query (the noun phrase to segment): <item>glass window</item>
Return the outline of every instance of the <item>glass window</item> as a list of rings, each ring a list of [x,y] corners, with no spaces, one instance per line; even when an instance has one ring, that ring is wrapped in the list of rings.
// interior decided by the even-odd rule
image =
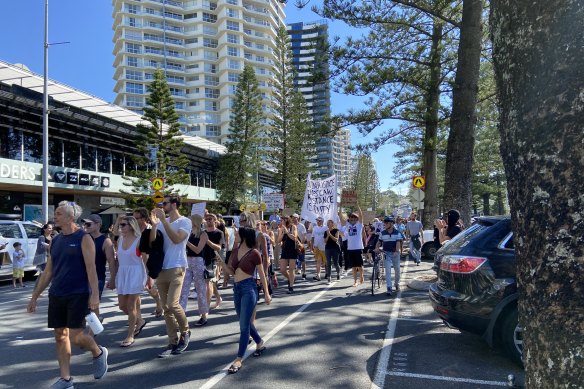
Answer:
[[[228,67],[231,69],[240,69],[240,64],[238,60],[234,60],[230,59],[228,62]]]
[[[217,68],[215,64],[211,64],[205,63],[204,66],[204,71],[206,72],[215,73],[217,72]]]
[[[218,40],[216,39],[208,38],[204,38],[203,41],[203,45],[204,47],[213,48],[217,48],[218,44]]]
[[[219,77],[215,76],[207,75],[205,75],[205,85],[212,86],[218,86],[219,84]]]
[[[138,67],[138,58],[136,57],[127,57],[126,60],[127,66]]]
[[[239,49],[235,47],[229,46],[228,45],[227,52],[229,56],[239,56]]]
[[[142,72],[140,71],[138,71],[126,69],[126,78],[132,80],[141,80],[143,79]]]
[[[136,96],[126,96],[126,105],[129,107],[143,107],[144,105],[144,100],[142,97]]]
[[[63,166],[62,155],[62,141],[58,139],[54,140],[49,139],[49,165],[56,166]]]
[[[111,154],[112,162],[112,174],[121,175],[125,174],[124,173],[124,155],[120,153],[116,152],[112,152]]]
[[[126,43],[126,52],[134,54],[139,54],[141,51],[141,45],[132,43]]]
[[[64,141],[64,157],[65,167],[80,169],[80,144],[67,141]]]
[[[238,35],[229,33],[227,35],[227,42],[229,43],[238,44],[240,40]]]
[[[216,125],[206,125],[206,136],[209,137],[217,137],[221,135],[221,130],[220,126]]]
[[[144,88],[143,84],[136,83],[130,82],[126,82],[126,92],[130,93],[143,94]]]
[[[105,173],[110,173],[110,162],[111,158],[110,151],[105,149],[98,148],[97,151],[97,171]]]
[[[228,30],[239,31],[239,23],[237,22],[229,21],[229,19],[226,23],[226,27]]]
[[[3,238],[12,239],[21,239],[23,238],[22,233],[20,229],[18,224],[7,223],[5,224],[0,224],[0,234]]]
[[[43,148],[41,135],[34,134],[23,132],[24,155],[22,160],[25,161],[38,163],[42,163],[42,150]]]
[[[81,158],[82,156],[82,164],[81,168],[85,170],[96,171],[96,148],[85,143],[82,147]]]
[[[31,224],[23,224],[23,227],[27,235],[28,239],[37,239],[40,237],[41,233],[41,228],[35,225]]]
[[[205,109],[209,111],[218,111],[219,107],[219,103],[216,101],[205,101]]]
[[[219,89],[205,88],[205,97],[208,98],[217,98],[220,96],[220,92]]]
[[[208,22],[215,23],[217,20],[217,15],[212,14],[204,12],[203,11],[202,17],[203,21]]]
[[[239,82],[239,78],[240,76],[238,73],[230,72],[228,74],[228,81],[233,82]]]
[[[16,160],[21,160],[21,148],[22,136],[20,131],[11,128],[7,129],[3,128],[0,128],[0,157]]]

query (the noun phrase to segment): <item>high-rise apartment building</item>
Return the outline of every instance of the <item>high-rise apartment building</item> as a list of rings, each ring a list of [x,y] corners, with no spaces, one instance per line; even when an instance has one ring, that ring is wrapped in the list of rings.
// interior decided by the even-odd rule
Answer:
[[[290,37],[293,56],[293,61],[296,71],[295,86],[303,95],[306,101],[308,110],[312,117],[315,126],[320,126],[327,122],[331,115],[330,88],[328,80],[328,74],[329,70],[325,48],[328,37],[328,26],[325,21],[309,23],[303,22],[288,24],[287,29]],[[333,151],[333,141],[331,136],[320,138],[317,144],[317,154],[315,158],[315,168],[321,177],[328,177],[334,174]]]
[[[254,67],[264,101],[264,109],[268,109],[272,91],[271,87],[274,43],[277,29],[284,19],[284,5],[277,0],[112,0],[113,12],[115,85],[114,90],[117,94],[114,104],[142,113],[147,94],[147,87],[156,68],[164,68],[183,133],[203,137],[222,144],[228,134],[231,110],[237,83],[245,62]]]
[[[333,167],[334,171],[337,176],[338,184],[338,188],[345,188],[349,187],[351,177],[352,161],[353,163],[351,148],[350,130],[346,128],[339,128],[332,139],[333,149]]]

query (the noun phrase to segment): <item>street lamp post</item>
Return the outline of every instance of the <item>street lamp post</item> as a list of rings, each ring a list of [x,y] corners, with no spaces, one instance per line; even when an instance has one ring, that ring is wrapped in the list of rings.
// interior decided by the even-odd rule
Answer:
[[[43,100],[43,157],[42,180],[42,206],[43,220],[45,224],[48,222],[48,167],[49,138],[48,129],[49,125],[48,120],[48,50],[49,46],[48,39],[48,0],[45,0],[45,16],[44,49],[44,77]]]

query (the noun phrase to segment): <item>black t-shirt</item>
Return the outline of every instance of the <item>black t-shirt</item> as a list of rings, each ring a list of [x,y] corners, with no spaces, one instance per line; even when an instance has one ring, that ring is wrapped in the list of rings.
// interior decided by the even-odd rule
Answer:
[[[140,252],[143,253],[149,254],[153,251],[161,251],[163,248],[163,236],[161,232],[157,231],[155,240],[150,244],[150,238],[151,228],[146,228],[142,233],[140,238],[139,247]]]
[[[215,255],[215,250],[211,249],[212,248],[207,245],[206,244],[202,252],[202,256],[205,260],[205,264],[208,265],[212,263],[215,259],[216,253]],[[208,238],[212,243],[219,244],[221,241],[223,234],[220,230],[216,229],[213,231],[204,231],[208,236]]]
[[[324,233],[325,243],[325,249],[338,249],[339,247],[338,243],[336,242],[331,238],[327,239],[328,234],[328,230]],[[335,228],[329,231],[334,238],[338,232],[338,229]]]
[[[193,234],[191,234],[188,239],[188,242],[194,245],[194,246],[198,246],[198,245],[200,241],[200,237],[197,237]],[[201,257],[201,253],[198,254],[196,253],[187,245],[186,248],[188,258],[189,257]]]
[[[453,225],[455,226],[451,226],[447,227],[446,234],[451,240],[453,238],[457,235],[462,231],[460,227],[457,225]]]
[[[107,260],[106,255],[103,249],[103,245],[107,236],[103,235],[103,234],[94,239],[95,249],[95,255],[96,271],[98,280],[106,280],[106,266]]]

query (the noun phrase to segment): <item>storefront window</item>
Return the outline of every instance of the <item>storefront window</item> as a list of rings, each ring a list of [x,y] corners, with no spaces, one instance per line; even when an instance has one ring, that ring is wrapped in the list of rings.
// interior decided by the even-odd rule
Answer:
[[[63,167],[62,154],[63,149],[62,141],[59,139],[51,140],[50,138],[49,143],[49,165]]]
[[[40,135],[23,132],[23,137],[24,149],[23,160],[29,162],[42,163],[42,149],[43,151],[42,139]]]
[[[2,127],[0,130],[0,157],[5,158],[16,160],[21,160],[21,131],[15,130],[11,128],[6,128]]]
[[[65,167],[79,169],[80,167],[80,144],[67,141],[64,141],[64,155]]]
[[[82,147],[81,155],[82,159],[82,164],[81,168],[85,170],[96,171],[96,149],[95,147],[84,144]]]
[[[97,152],[98,171],[104,173],[111,173],[110,170],[110,163],[111,157],[110,152],[111,151],[99,148],[98,147]]]
[[[124,158],[123,154],[115,152],[111,152],[112,160],[112,174],[121,175],[125,174],[124,173]]]

